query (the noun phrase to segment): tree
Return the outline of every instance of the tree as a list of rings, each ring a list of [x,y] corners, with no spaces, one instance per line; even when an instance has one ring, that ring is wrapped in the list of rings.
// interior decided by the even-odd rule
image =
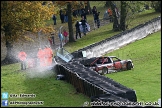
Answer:
[[[106,1],[105,7],[106,6],[111,6],[111,8],[113,12],[113,30],[116,31],[122,30],[125,31],[132,20],[133,19],[135,18],[137,14],[140,14],[138,13],[144,10],[144,8],[145,4],[149,2],[150,1],[145,2],[147,1],[120,1],[121,10],[120,13],[120,25],[118,22],[117,11],[114,9],[117,9],[118,11],[119,13],[119,9],[118,10],[117,7],[114,1]]]
[[[53,30],[53,28],[51,27],[45,27],[45,20],[49,20],[54,12],[55,7],[54,6],[52,3],[53,2],[47,2],[46,4],[42,5],[42,1],[20,1],[2,1],[1,4],[1,32],[4,32],[4,36],[5,35],[3,39],[6,44],[7,52],[7,54],[5,58],[2,62],[3,63],[11,63],[15,62],[15,58],[13,54],[13,43],[17,41],[19,39],[25,39],[23,40],[29,39],[25,36],[21,36],[27,31],[36,32],[38,32],[41,28],[43,32],[48,32]]]
[[[92,13],[90,5],[90,2],[88,1],[84,1],[85,7],[85,12],[89,14],[91,14]]]
[[[72,10],[72,8],[71,3],[68,3],[67,5],[68,15],[68,20],[69,18],[68,22],[69,34],[69,42],[75,42],[73,30],[72,19],[72,14],[71,16]]]
[[[121,24],[122,22],[121,28],[122,26],[122,30],[124,30],[128,29],[128,27],[131,23],[133,20],[134,19],[136,18],[139,13],[145,10],[145,4],[149,4],[150,1],[123,1],[125,2],[121,1],[121,5],[122,3],[121,8],[122,8],[121,13],[122,11],[121,17],[124,17],[120,19]]]
[[[110,7],[111,6],[109,1],[106,1],[105,3],[105,7]]]
[[[123,31],[127,30],[126,29],[126,23],[127,9],[127,5],[126,1],[121,1],[121,12],[120,25],[120,29]]]
[[[116,13],[116,9],[115,11],[116,6],[111,0],[110,3],[113,15],[113,30],[115,31],[119,31],[120,29],[119,22],[118,24],[118,19]]]
[[[156,12],[161,12],[161,1],[151,1],[151,4],[153,8],[154,8]]]

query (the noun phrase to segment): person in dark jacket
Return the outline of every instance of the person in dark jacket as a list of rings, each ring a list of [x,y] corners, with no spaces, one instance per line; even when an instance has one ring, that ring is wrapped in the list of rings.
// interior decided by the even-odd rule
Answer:
[[[93,6],[92,12],[94,19],[95,22],[95,14],[97,13],[97,9],[96,6]]]
[[[78,35],[78,33],[80,38],[81,38],[80,25],[78,19],[75,25],[76,29],[76,40]]]
[[[73,17],[77,18],[77,11],[73,9]]]
[[[56,25],[56,15],[54,14],[52,18],[54,22],[54,25]]]
[[[86,21],[87,21],[86,13],[83,9],[81,16],[81,19],[83,16]]]
[[[87,23],[85,19],[84,20],[84,16],[83,15],[81,21],[80,21],[82,26],[84,35],[86,35],[86,23]]]
[[[66,12],[64,16],[64,22],[68,22],[68,11],[66,9]]]
[[[100,12],[96,12],[95,17],[95,24],[97,24],[98,29],[100,26],[99,16]]]
[[[60,15],[61,23],[64,23],[64,14],[62,10],[62,8],[60,11]]]

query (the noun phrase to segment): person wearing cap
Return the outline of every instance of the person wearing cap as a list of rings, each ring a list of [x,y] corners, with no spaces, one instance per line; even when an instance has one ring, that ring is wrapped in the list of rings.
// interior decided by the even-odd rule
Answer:
[[[20,58],[21,64],[21,70],[26,70],[26,66],[27,68],[26,63],[27,54],[23,51],[21,50],[18,55],[19,60]]]

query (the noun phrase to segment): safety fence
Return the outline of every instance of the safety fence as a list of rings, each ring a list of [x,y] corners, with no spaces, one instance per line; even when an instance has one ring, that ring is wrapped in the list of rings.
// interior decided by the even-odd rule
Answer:
[[[91,100],[95,100],[97,99],[103,101],[127,101],[136,102],[137,100],[136,94],[135,91],[120,84],[111,79],[104,76],[100,75],[96,72],[88,68],[81,64],[80,63],[79,61],[74,61],[72,62],[61,64],[57,64],[56,67],[57,72],[56,70],[57,75],[64,75],[64,80],[71,84],[75,87],[77,92],[84,93],[82,94],[89,96],[87,97],[91,97]],[[100,95],[104,96],[104,98],[95,98],[99,96]]]
[[[136,27],[131,29],[118,34],[104,40],[97,43],[92,44],[84,48],[80,49],[79,50],[72,53],[72,55],[76,58],[82,57],[82,51],[86,51],[86,57],[88,58],[101,56],[107,53],[120,48],[121,47],[140,39],[144,38],[150,34],[151,34],[160,30],[161,30],[161,16],[158,17],[153,19],[149,21],[144,24],[141,24],[137,26]]]

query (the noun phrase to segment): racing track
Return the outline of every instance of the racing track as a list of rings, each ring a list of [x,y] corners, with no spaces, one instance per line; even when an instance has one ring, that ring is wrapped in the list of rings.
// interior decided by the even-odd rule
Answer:
[[[61,59],[57,59],[60,63],[56,65],[56,66],[55,70],[57,74],[61,74],[64,75],[64,79],[75,87],[77,91],[82,93],[90,97],[91,97],[91,101],[105,101],[113,102],[117,101],[124,102],[137,102],[137,99],[135,90],[128,88],[113,80],[104,76],[98,74],[94,71],[86,67],[80,63],[79,59],[83,59],[82,51],[86,51],[89,58],[91,57],[103,55],[105,53],[121,47],[135,41],[143,38],[150,34],[155,32],[161,29],[161,16],[150,21],[140,25],[128,31],[126,31],[107,39],[104,41],[91,45],[79,50],[72,53],[70,53],[74,56],[74,60],[71,61],[67,63]],[[101,47],[101,43],[103,48],[104,45],[108,49],[103,50],[103,53],[100,49]],[[121,43],[116,43],[120,40]],[[97,51],[93,50],[97,48]],[[123,41],[126,40],[125,42]]]

